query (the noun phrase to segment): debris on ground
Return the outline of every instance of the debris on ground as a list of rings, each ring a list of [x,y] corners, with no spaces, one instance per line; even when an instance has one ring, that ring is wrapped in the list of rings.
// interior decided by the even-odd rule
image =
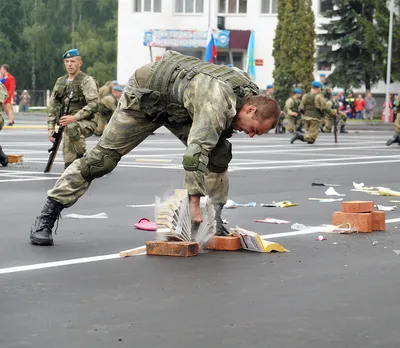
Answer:
[[[240,237],[242,246],[242,248],[249,251],[262,252],[264,253],[273,251],[278,252],[290,252],[279,244],[268,241],[262,240],[260,236],[256,233],[236,226],[236,227],[230,229],[231,234],[235,236]]]
[[[400,255],[400,250],[392,250],[397,254],[395,255]]]
[[[372,244],[373,246],[374,244],[374,246],[379,244],[379,242],[378,241],[374,241]]]
[[[91,215],[84,215],[71,213],[64,216],[62,217],[64,218],[81,219],[107,219],[108,217],[106,213],[102,213]]]
[[[313,181],[312,186],[328,186],[337,187],[341,186],[339,184],[335,184],[321,183],[314,183]]]
[[[285,224],[290,223],[290,221],[282,220],[271,218],[266,218],[264,219],[258,220],[254,220],[254,222],[266,223],[279,224]]]
[[[345,196],[345,194],[341,194],[336,191],[333,187],[329,187],[325,192],[325,195],[330,196],[341,196],[341,197]]]
[[[127,207],[137,208],[146,207],[153,207],[155,206],[154,202],[153,204],[149,204],[133,205],[127,205]]]
[[[265,204],[263,203],[259,205],[262,207],[277,207],[284,208],[298,206],[298,203],[294,203],[290,201],[284,201],[280,202],[274,202]]]
[[[396,204],[395,206],[388,206],[378,205],[373,206],[378,209],[376,210],[383,211],[395,211],[393,210],[397,209],[397,208]]]
[[[255,207],[257,205],[256,202],[250,202],[245,204],[241,204],[229,199],[228,199],[225,205],[224,204],[224,208],[229,209],[240,207]]]
[[[343,201],[343,198],[308,198],[308,200],[315,201],[317,201],[321,203],[329,203]]]
[[[320,235],[319,235],[316,240],[321,241],[327,240],[324,236]]]
[[[307,226],[303,224],[295,223],[291,226],[292,229],[302,231],[306,231],[312,233],[312,232],[329,233],[333,233],[346,234],[358,232],[353,228],[352,228],[350,224],[334,225],[330,225],[324,224],[317,226]]]
[[[134,226],[136,229],[148,231],[157,231],[157,226],[155,222],[151,222],[148,218],[141,218]]]

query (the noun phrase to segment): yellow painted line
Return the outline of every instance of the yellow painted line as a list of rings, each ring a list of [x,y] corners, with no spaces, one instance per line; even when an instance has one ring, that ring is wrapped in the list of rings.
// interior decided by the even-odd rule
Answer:
[[[155,163],[169,163],[172,161],[169,159],[159,159],[147,158],[149,159],[143,158],[139,158],[134,161],[138,162]]]
[[[5,126],[4,129],[19,129],[17,130],[26,129],[46,129],[47,131],[47,125],[14,125],[12,126]]]

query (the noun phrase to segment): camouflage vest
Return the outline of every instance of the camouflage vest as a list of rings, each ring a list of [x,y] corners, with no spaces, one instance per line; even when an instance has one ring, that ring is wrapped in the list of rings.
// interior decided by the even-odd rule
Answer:
[[[67,82],[68,75],[62,76],[57,84],[57,88],[54,96],[59,102],[65,105],[69,95],[70,89],[72,87],[74,92],[73,97],[71,101],[70,108],[70,114],[73,115],[75,114],[85,106],[87,105],[85,97],[82,90],[81,86],[83,79],[88,75],[82,72],[81,71],[71,82]]]
[[[318,94],[308,93],[305,95],[304,108],[304,115],[309,117],[316,118],[321,118],[322,114],[320,110],[316,107],[315,103],[315,99],[317,95]]]
[[[159,92],[162,98],[166,103],[168,108],[175,114],[183,114],[173,107],[178,106],[183,110],[183,97],[186,87],[190,82],[193,77],[200,73],[205,74],[222,81],[228,84],[233,90],[237,97],[236,109],[238,113],[242,108],[247,98],[253,95],[259,94],[259,90],[256,84],[249,79],[242,73],[230,68],[226,66],[215,65],[202,61],[197,58],[185,55],[172,51],[168,51],[164,56],[162,60],[157,62],[151,67],[149,75],[146,82],[146,88]],[[168,118],[179,122],[178,117]]]
[[[300,100],[293,97],[291,98],[293,101],[293,106],[289,109],[294,112],[299,113]]]
[[[332,104],[332,110],[336,110],[339,111],[340,107],[340,105],[338,101],[336,100],[331,99],[333,100],[331,100]]]

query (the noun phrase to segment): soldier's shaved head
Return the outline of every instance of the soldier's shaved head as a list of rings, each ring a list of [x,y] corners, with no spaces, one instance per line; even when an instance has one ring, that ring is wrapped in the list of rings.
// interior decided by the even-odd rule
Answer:
[[[280,115],[281,110],[278,104],[275,100],[268,96],[257,95],[259,96],[252,96],[247,99],[246,104],[253,105],[256,107],[255,116],[258,120],[262,122],[268,119],[272,120],[276,123]]]

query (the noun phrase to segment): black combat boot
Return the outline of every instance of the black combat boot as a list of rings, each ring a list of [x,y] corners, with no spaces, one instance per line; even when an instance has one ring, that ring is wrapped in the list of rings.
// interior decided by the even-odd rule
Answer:
[[[228,236],[229,234],[228,230],[224,227],[223,222],[221,217],[222,211],[224,204],[214,204],[215,213],[216,227],[216,236]]]
[[[54,227],[54,223],[60,218],[60,214],[64,207],[63,205],[48,197],[40,215],[36,219],[34,224],[32,225],[30,233],[30,239],[32,244],[41,245],[53,245],[52,228]]]
[[[323,133],[325,133],[324,127],[321,125],[320,127],[320,131]]]
[[[393,144],[394,143],[399,143],[400,145],[400,136],[399,134],[395,134],[394,136],[387,141],[386,146],[389,146]]]
[[[304,137],[303,135],[296,132],[292,137],[290,143],[292,144],[295,142],[293,141],[299,140],[304,141]]]
[[[348,133],[345,129],[345,125],[341,125],[340,128],[340,133]]]
[[[302,126],[301,124],[297,126],[296,131],[296,132],[303,133],[304,133],[304,129],[303,131]]]
[[[0,145],[0,164],[3,166],[7,166],[8,164],[8,158],[6,154],[2,151],[2,147]]]

